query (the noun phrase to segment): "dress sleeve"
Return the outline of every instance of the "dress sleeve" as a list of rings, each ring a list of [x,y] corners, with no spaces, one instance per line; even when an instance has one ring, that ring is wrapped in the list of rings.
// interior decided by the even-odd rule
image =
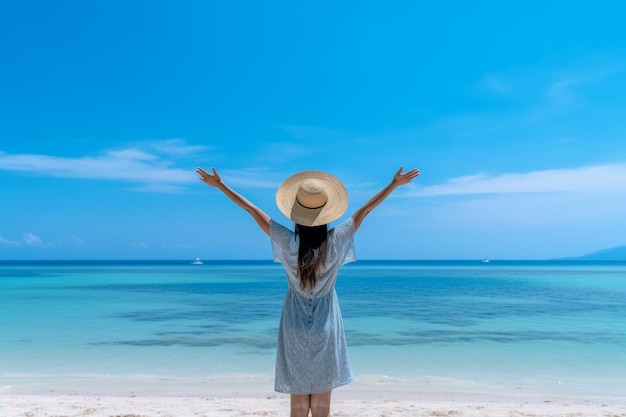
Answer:
[[[333,258],[338,260],[340,265],[342,265],[356,261],[356,258],[354,242],[355,226],[353,218],[350,217],[333,229],[331,235],[332,243],[330,246],[333,252]]]
[[[270,220],[270,236],[274,261],[284,265],[289,256],[293,256],[294,247],[297,259],[297,242],[295,238],[295,232],[287,228],[274,220]]]

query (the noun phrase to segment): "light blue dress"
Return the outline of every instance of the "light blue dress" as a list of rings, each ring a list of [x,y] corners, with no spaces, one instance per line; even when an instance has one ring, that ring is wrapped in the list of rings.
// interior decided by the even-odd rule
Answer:
[[[306,291],[301,290],[297,270],[299,240],[295,232],[272,220],[270,224],[270,232],[274,261],[282,264],[286,271],[288,287],[282,311],[278,335],[275,380],[275,391],[290,394],[311,394],[325,392],[352,382],[353,378],[348,355],[342,317],[335,287],[338,270],[342,265],[355,261],[354,240],[354,222],[351,217],[330,231],[327,238],[327,254],[324,269],[314,289]]]

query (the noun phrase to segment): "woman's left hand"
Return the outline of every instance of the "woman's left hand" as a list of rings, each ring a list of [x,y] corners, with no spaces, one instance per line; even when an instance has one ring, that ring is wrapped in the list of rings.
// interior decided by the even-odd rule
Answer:
[[[196,170],[200,177],[199,179],[208,185],[213,187],[217,187],[222,181],[220,176],[214,167],[212,170],[213,174],[211,174],[199,167]]]
[[[420,175],[420,169],[414,168],[409,171],[405,173],[402,172],[403,168],[402,165],[399,170],[395,174],[393,178],[392,182],[395,186],[399,186],[407,184]]]

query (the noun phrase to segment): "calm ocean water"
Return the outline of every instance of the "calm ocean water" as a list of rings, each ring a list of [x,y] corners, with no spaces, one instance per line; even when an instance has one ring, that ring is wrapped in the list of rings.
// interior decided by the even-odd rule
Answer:
[[[609,394],[622,395],[626,386],[626,262],[498,262],[361,261],[343,268],[336,286],[344,317],[353,369],[358,381],[393,380],[410,388],[445,381],[455,381],[460,386],[480,385],[489,389],[550,389],[589,395]],[[10,262],[0,262],[0,378],[14,382],[16,377],[101,375],[198,376],[206,375],[261,376],[271,379],[273,375],[276,334],[286,283],[281,267],[270,262],[205,262],[202,266],[182,262]]]

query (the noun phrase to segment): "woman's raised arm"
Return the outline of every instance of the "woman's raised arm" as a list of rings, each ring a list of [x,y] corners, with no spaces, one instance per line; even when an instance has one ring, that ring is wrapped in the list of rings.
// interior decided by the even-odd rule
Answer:
[[[405,173],[402,172],[403,168],[402,165],[394,175],[392,181],[353,214],[352,217],[355,224],[355,232],[359,228],[366,216],[383,201],[398,187],[407,184],[420,175],[420,171],[418,169],[414,168]]]
[[[212,174],[201,168],[197,168],[196,171],[199,175],[201,180],[208,185],[216,188],[223,192],[228,198],[251,215],[262,230],[269,236],[269,230],[270,218],[268,215],[222,181],[222,180],[215,168],[212,168]]]

